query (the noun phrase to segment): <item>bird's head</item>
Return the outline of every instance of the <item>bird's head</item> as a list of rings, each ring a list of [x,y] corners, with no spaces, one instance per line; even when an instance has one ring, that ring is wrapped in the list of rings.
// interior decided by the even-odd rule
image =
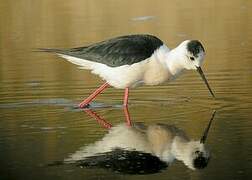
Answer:
[[[200,75],[207,86],[208,89],[213,97],[215,97],[213,92],[210,87],[206,78],[201,68],[201,66],[203,63],[205,55],[205,50],[202,44],[197,40],[184,40],[176,49],[177,53],[179,57],[180,64],[184,69],[191,70],[197,70]]]
[[[177,153],[181,159],[189,168],[194,169],[201,169],[205,168],[208,164],[210,158],[210,154],[206,147],[206,142],[208,135],[209,130],[216,113],[215,109],[212,114],[211,118],[206,128],[203,133],[202,137],[197,141],[190,141],[185,145],[181,154]]]
[[[189,168],[194,169],[201,169],[205,168],[208,164],[210,158],[210,154],[206,147],[204,146],[206,145],[198,141],[192,141],[188,143],[185,150],[185,155],[183,161]]]
[[[187,41],[183,41],[179,46],[179,48],[181,52],[181,56],[182,62],[184,66],[185,69],[192,70],[190,69],[195,70],[202,65],[202,64],[204,60],[205,55],[205,51],[203,45],[197,40],[185,40]]]

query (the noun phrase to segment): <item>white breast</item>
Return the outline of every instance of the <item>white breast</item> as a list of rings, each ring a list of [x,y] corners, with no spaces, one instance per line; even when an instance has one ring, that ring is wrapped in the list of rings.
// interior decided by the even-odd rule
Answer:
[[[107,81],[110,85],[116,88],[123,89],[127,87],[135,87],[141,85],[143,82],[143,78],[146,67],[149,61],[149,59],[146,59],[146,60],[130,65],[125,65],[118,67],[110,67],[106,65],[101,66],[97,67],[92,70],[92,73],[97,74],[102,78]]]

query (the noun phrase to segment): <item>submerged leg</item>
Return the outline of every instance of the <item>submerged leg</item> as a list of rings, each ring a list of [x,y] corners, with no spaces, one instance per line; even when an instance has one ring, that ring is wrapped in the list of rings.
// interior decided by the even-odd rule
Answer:
[[[102,85],[97,89],[87,98],[79,104],[79,107],[82,108],[86,107],[93,99],[105,89],[110,86],[109,85],[106,81],[103,85]]]
[[[129,88],[126,88],[125,91],[124,96],[124,100],[123,105],[124,111],[126,122],[127,125],[130,126],[132,125],[130,115],[128,109],[128,100],[129,92]]]
[[[124,99],[123,105],[124,107],[128,106],[128,100],[129,92],[129,88],[125,88]]]
[[[128,110],[128,106],[125,106],[123,107],[124,109],[125,118],[127,126],[131,126],[132,125],[130,115]]]
[[[87,114],[93,118],[95,118],[99,124],[101,124],[104,128],[109,129],[113,126],[112,125],[106,121],[106,120],[99,116],[96,112],[91,110],[92,109],[84,109],[84,110]]]

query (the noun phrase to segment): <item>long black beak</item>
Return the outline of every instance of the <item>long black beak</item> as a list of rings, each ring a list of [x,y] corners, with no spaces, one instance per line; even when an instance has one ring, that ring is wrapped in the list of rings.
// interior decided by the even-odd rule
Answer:
[[[214,99],[215,97],[215,96],[213,92],[210,87],[210,85],[209,85],[207,80],[201,68],[202,67],[198,67],[196,66],[198,72],[202,78],[206,85],[208,89],[213,97]]]
[[[211,118],[208,125],[203,134],[202,138],[200,139],[200,143],[203,143],[203,145],[206,141],[209,130],[212,123],[212,119],[213,120],[216,113],[216,110],[214,110]]]

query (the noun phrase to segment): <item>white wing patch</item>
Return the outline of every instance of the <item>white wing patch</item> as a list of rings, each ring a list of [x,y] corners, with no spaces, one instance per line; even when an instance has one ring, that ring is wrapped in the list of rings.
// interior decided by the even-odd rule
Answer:
[[[79,68],[82,69],[89,69],[91,70],[95,68],[93,67],[99,65],[100,64],[92,61],[85,60],[80,58],[78,58],[71,56],[57,53],[59,54],[56,55],[60,55],[59,56],[74,64],[80,66]]]
[[[148,61],[148,59],[132,65],[125,65],[117,67],[110,67],[104,64],[86,60],[67,55],[59,54],[57,54],[61,57],[74,64],[79,66],[80,69],[86,69],[91,70],[92,73],[95,74],[99,75],[102,79],[106,81],[112,86],[116,88],[123,89],[127,87],[133,87],[137,86],[141,82],[145,68],[144,68]]]

